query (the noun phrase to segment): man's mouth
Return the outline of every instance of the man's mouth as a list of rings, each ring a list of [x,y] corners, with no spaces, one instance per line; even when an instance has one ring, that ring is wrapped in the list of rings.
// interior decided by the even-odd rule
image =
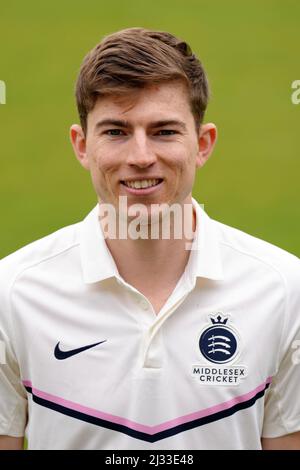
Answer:
[[[160,178],[156,178],[158,179],[148,179],[138,180],[124,181],[126,180],[121,181],[122,184],[130,188],[135,189],[144,189],[156,186],[162,182],[163,180]]]

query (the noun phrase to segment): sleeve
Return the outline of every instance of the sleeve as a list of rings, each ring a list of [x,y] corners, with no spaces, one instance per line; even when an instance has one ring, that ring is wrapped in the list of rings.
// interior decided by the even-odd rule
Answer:
[[[300,431],[300,260],[294,256],[292,264],[286,272],[289,273],[285,276],[286,294],[286,303],[285,316],[282,334],[281,344],[279,346],[279,362],[277,372],[273,378],[272,383],[266,396],[263,428],[262,437],[270,438],[283,436],[295,432]]]
[[[2,269],[0,269],[0,435],[6,435],[16,437],[20,437],[24,436],[27,419],[27,406],[26,391],[21,382],[19,366],[14,352],[13,343],[13,334],[11,326],[11,318],[9,312],[9,307],[4,294],[5,288],[4,276],[2,276]]]

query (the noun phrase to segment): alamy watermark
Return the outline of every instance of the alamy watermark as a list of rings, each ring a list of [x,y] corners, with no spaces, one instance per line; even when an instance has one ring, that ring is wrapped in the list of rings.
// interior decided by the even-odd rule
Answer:
[[[0,365],[6,364],[5,345],[5,344],[1,339],[0,341]]]
[[[297,339],[293,341],[292,345],[292,349],[296,349],[295,350],[292,355],[292,363],[295,365],[299,365],[300,363],[300,339]]]
[[[0,104],[6,104],[6,85],[4,81],[0,80]]]
[[[115,239],[130,239],[134,240],[143,239],[157,240],[162,239],[166,240],[175,239],[185,240],[185,249],[190,250],[198,249],[194,243],[196,230],[193,230],[194,220],[194,211],[192,203],[181,204],[177,203],[170,204],[166,203],[154,204],[147,205],[139,203],[128,205],[128,200],[127,196],[120,196],[117,209],[114,204],[104,203],[100,202],[98,216],[100,221],[104,238]]]
[[[293,104],[298,105],[300,102],[300,80],[294,80],[291,85],[291,88],[295,90],[292,94],[291,96],[291,100]]]

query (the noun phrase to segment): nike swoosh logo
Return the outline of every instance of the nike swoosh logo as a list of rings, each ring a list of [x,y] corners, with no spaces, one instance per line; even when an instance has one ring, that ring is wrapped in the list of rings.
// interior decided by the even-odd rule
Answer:
[[[99,342],[85,346],[75,349],[67,351],[62,351],[59,346],[60,342],[58,342],[55,348],[54,353],[55,358],[59,360],[63,360],[80,353],[84,351],[94,347],[107,341],[108,340],[104,340],[104,341]]]

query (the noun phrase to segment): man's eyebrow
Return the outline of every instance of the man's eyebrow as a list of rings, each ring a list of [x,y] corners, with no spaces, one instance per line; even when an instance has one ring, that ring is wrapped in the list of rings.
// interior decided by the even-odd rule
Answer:
[[[122,127],[126,128],[130,127],[130,125],[128,121],[119,120],[111,119],[104,119],[102,120],[97,122],[95,126],[95,130],[97,131],[98,130],[102,127],[111,126]]]
[[[174,119],[169,119],[167,120],[161,120],[153,122],[150,125],[150,127],[156,128],[160,127],[171,126],[175,126],[180,128],[185,131],[187,130],[186,124],[182,121]]]
[[[188,130],[184,122],[179,120],[173,119],[167,119],[165,120],[161,120],[150,122],[149,127],[152,128],[156,128],[168,126],[175,126],[180,128],[184,131]],[[99,130],[101,127],[112,126],[127,128],[131,127],[131,126],[129,122],[125,120],[108,119],[104,119],[102,120],[97,122],[95,126],[95,131]]]

